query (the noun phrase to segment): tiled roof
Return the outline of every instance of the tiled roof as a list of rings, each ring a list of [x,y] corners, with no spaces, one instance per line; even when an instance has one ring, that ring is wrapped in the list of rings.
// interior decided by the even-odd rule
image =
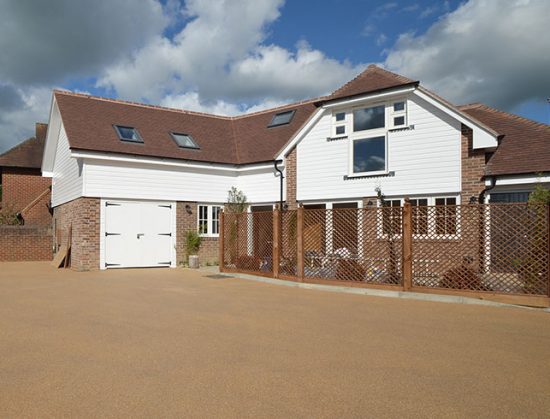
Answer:
[[[315,110],[313,101],[301,102],[274,109],[236,117],[226,117],[139,104],[60,91],[56,91],[55,96],[60,110],[71,148],[81,150],[118,153],[154,157],[232,164],[243,164],[270,161],[293,133],[298,130]],[[112,125],[132,126],[137,129],[144,140],[143,144],[120,141]],[[179,148],[172,139],[170,132],[190,134],[199,146],[199,150]],[[296,110],[294,117],[288,125],[267,128],[274,114],[291,109]]]
[[[418,84],[418,82],[408,78],[381,68],[372,64],[355,78],[336,90],[331,94],[322,99],[317,103],[323,103],[340,99],[374,92],[414,84]]]
[[[9,150],[0,155],[0,167],[37,168],[41,167],[47,127],[47,124],[36,123],[36,135],[18,144]]]
[[[502,138],[498,147],[486,166],[486,175],[492,175],[530,174],[541,172],[550,172],[550,125],[537,122],[515,115],[498,110],[482,104],[459,105],[459,109],[494,129]]]

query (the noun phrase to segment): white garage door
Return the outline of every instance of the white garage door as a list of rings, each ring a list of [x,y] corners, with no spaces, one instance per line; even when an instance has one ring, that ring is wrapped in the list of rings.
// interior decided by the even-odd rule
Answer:
[[[150,267],[171,266],[173,261],[173,251],[172,211],[176,211],[174,204],[168,204],[144,202],[105,201],[103,208],[105,215],[105,232],[104,241],[105,267]]]

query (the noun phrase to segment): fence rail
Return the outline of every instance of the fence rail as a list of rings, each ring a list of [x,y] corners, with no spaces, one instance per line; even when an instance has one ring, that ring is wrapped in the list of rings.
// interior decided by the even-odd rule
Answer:
[[[407,201],[403,207],[384,207],[349,209],[299,209],[290,211],[235,213],[221,213],[220,266],[222,271],[248,273],[284,279],[311,282],[335,282],[352,286],[381,287],[419,292],[456,294],[536,306],[550,306],[550,273],[549,264],[550,242],[550,206],[521,204],[502,204],[427,206],[416,206]]]

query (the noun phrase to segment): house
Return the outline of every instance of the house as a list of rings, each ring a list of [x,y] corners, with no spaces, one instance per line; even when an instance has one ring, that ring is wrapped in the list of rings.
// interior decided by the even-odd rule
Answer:
[[[376,188],[383,190],[388,205],[401,206],[406,196],[416,205],[449,205],[490,200],[496,197],[500,201],[522,200],[538,181],[550,182],[550,127],[481,105],[455,106],[426,89],[418,82],[371,65],[363,73],[328,96],[242,116],[226,117],[96,97],[54,90],[42,167],[43,176],[51,177],[55,231],[72,231],[72,267],[79,270],[118,267],[175,266],[184,258],[184,234],[189,229],[198,230],[204,238],[201,254],[202,261],[218,259],[219,215],[229,189],[234,186],[245,192],[251,205],[250,211],[269,210],[282,199],[291,210],[300,204],[310,208],[355,208],[377,204]],[[279,169],[284,175],[281,195]]]
[[[47,128],[47,124],[37,123],[35,127],[35,136],[24,141],[0,155],[0,167],[2,191],[1,205],[4,211],[12,211],[18,214],[25,225],[34,225],[51,226],[52,218],[49,208],[51,179],[41,176],[41,166]]]

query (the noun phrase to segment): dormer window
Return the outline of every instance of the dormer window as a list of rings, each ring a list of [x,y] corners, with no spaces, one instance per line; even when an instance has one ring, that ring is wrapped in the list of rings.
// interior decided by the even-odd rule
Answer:
[[[182,148],[198,149],[200,148],[191,136],[192,135],[181,133],[173,133],[172,131],[171,135],[174,140],[179,147]]]
[[[132,127],[116,125],[114,127],[121,141],[133,142],[140,143],[144,143],[136,128]]]
[[[353,112],[353,132],[362,131],[383,128],[385,127],[385,105],[381,105],[364,108],[355,109]]]
[[[291,111],[286,111],[275,114],[272,118],[270,124],[269,122],[268,128],[273,127],[289,124],[293,118],[294,115],[296,111],[294,110],[289,110]]]

